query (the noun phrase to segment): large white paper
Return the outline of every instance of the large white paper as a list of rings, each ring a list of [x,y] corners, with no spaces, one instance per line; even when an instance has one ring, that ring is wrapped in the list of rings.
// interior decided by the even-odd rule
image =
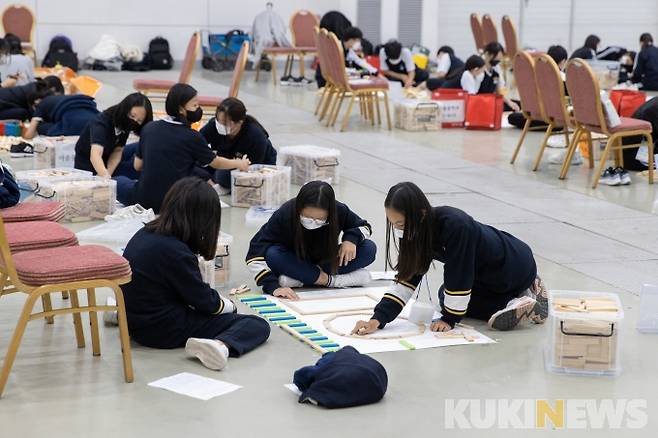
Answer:
[[[298,387],[293,383],[289,383],[291,384],[284,384],[283,386],[298,396],[302,394],[302,390],[301,392]]]
[[[241,388],[241,386],[218,380],[205,377],[191,373],[184,372],[157,380],[147,384],[150,386],[167,390],[183,395],[206,401],[219,396],[227,394]]]

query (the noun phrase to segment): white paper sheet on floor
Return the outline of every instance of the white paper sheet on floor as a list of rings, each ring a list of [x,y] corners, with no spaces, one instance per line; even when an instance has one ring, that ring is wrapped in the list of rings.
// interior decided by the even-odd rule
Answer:
[[[184,372],[168,377],[167,377],[148,383],[148,386],[159,388],[174,392],[179,394],[206,401],[219,396],[224,395],[242,388],[240,386],[219,380],[208,378],[191,373]]]

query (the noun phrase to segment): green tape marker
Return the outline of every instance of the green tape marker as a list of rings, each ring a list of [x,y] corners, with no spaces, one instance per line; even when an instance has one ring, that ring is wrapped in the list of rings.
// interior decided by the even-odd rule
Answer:
[[[409,350],[415,350],[416,348],[414,345],[405,340],[400,340],[399,343],[403,346]]]

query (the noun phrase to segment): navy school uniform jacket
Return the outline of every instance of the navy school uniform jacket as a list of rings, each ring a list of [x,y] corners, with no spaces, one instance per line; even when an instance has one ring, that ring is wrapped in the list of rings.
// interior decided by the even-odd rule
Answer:
[[[32,111],[31,101],[30,97],[36,93],[36,83],[30,83],[25,85],[12,87],[0,88],[0,110],[19,108],[24,109],[31,115]]]
[[[270,140],[267,134],[260,126],[247,120],[243,124],[242,128],[234,138],[219,134],[216,128],[215,119],[211,119],[200,131],[217,155],[229,159],[241,158],[246,154],[253,164],[265,164],[272,165],[276,164],[277,153]]]
[[[444,280],[445,296],[442,308],[442,319],[453,327],[465,315],[472,294],[479,295],[479,300],[490,294],[508,294],[521,293],[533,283],[537,274],[536,265],[531,249],[523,242],[508,233],[478,222],[461,210],[452,207],[444,206],[432,208],[433,243],[433,258],[444,264]],[[419,273],[407,281],[396,279],[390,292],[385,295],[375,308],[373,318],[379,321],[382,328],[397,317],[421,281],[425,273]]]
[[[143,160],[143,167],[140,178],[135,187],[134,202],[139,204],[146,208],[152,208],[158,213],[165,195],[174,183],[185,177],[194,175],[196,166],[204,167],[211,163],[216,157],[201,134],[179,122],[165,119],[148,123],[141,131],[140,140],[136,156]]]
[[[90,121],[99,113],[94,98],[83,95],[58,95],[46,97],[40,101],[35,110],[33,116],[42,118],[44,123],[37,128],[39,134],[51,136],[68,135],[80,135],[86,125]]]
[[[300,220],[296,216],[295,199],[291,199],[281,206],[251,240],[246,260],[247,266],[254,275],[256,284],[262,287],[263,291],[270,294],[279,287],[277,273],[273,273],[268,266],[264,256],[267,250],[272,244],[280,244],[294,251],[294,235],[293,222]],[[336,201],[336,207],[339,231],[343,231],[342,240],[358,244],[371,236],[372,232],[371,226],[363,219],[353,212],[343,203]],[[304,236],[304,242],[310,261],[314,263],[329,263],[337,254],[325,255],[321,244],[324,240],[321,234],[327,232],[327,228],[323,227],[316,230],[303,230]]]
[[[118,147],[124,147],[130,133],[126,131],[117,132],[109,115],[103,112],[99,114],[85,126],[75,146],[75,168],[78,169],[90,171],[95,174],[96,172],[90,160],[91,148],[92,144],[97,144],[103,147],[102,159],[106,165],[114,149]]]
[[[127,319],[131,334],[139,343],[156,348],[174,348],[182,346],[186,340],[186,328],[194,318],[203,315],[219,315],[224,309],[224,302],[218,293],[202,280],[197,257],[186,244],[175,237],[140,229],[128,243],[123,254],[130,264],[132,271],[132,281],[121,286],[126,302]]]
[[[637,62],[633,72],[632,81],[635,83],[641,82],[643,84],[643,88],[650,90],[658,90],[658,48],[652,45],[644,48],[639,52]]]

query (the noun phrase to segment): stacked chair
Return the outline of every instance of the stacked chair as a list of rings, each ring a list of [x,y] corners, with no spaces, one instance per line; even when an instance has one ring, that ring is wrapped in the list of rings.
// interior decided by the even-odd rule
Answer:
[[[327,83],[322,93],[315,112],[319,116],[321,121],[326,117],[326,126],[334,126],[345,98],[350,99],[341,126],[341,132],[346,129],[354,103],[357,99],[360,105],[361,113],[374,127],[376,115],[378,124],[381,124],[380,101],[380,96],[382,97],[386,114],[388,130],[392,129],[391,124],[388,100],[388,81],[379,77],[364,79],[351,79],[347,76],[342,45],[336,36],[325,29],[317,31],[317,43],[319,60],[322,73]]]
[[[72,314],[78,348],[85,348],[85,342],[81,313],[89,313],[93,356],[100,356],[100,339],[97,311],[117,311],[119,315],[119,325],[125,381],[133,382],[133,374],[130,345],[123,294],[119,286],[130,281],[131,271],[127,260],[105,247],[91,245],[79,246],[76,234],[55,222],[64,216],[64,206],[56,202],[23,203],[1,211],[0,218],[0,296],[20,292],[27,295],[0,370],[0,396],[2,396],[28,323],[34,320],[45,318],[48,323],[53,323],[56,315]],[[117,304],[102,306],[96,305],[96,290],[100,287],[107,287],[113,290]],[[52,308],[51,293],[66,292],[70,299],[70,308]],[[81,305],[78,294],[79,289],[86,291],[87,306]],[[43,311],[39,312],[34,309],[37,299],[42,301]]]

